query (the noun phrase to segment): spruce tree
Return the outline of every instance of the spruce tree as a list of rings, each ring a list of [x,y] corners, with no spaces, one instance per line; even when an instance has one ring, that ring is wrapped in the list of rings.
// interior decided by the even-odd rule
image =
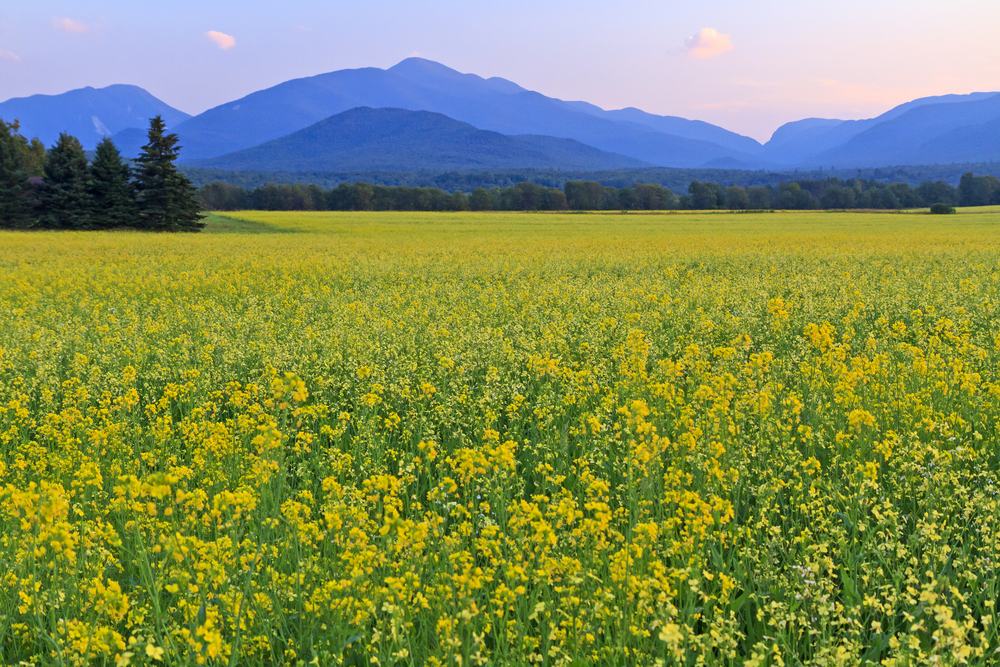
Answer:
[[[142,228],[157,231],[199,231],[204,225],[200,212],[201,208],[191,181],[178,171],[174,163],[179,153],[178,138],[176,134],[165,134],[165,125],[160,115],[150,120],[147,144],[142,148],[142,152],[136,160],[136,187]]]
[[[39,197],[41,204],[40,226],[51,229],[63,229],[80,230],[93,228],[91,200],[88,191],[88,162],[82,146],[77,138],[66,133],[61,133],[57,142],[47,151],[44,169],[45,179],[39,190]]]
[[[106,137],[97,146],[95,156],[90,166],[88,189],[91,200],[93,225],[98,228],[133,227],[139,226],[138,209],[135,199],[135,190],[131,181],[131,170],[124,161],[111,139]]]
[[[18,145],[17,122],[9,124],[0,119],[0,228],[21,228],[30,226],[33,221],[32,211],[34,202],[34,195],[28,179],[28,173],[24,170],[23,159]]]

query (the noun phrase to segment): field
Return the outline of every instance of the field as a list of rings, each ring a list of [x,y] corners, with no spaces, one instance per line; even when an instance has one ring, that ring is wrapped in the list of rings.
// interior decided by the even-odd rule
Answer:
[[[652,214],[648,215],[245,213],[213,217],[203,235],[4,233],[0,237],[0,663],[17,665],[750,665],[989,665],[1000,649],[996,620],[1000,454],[1000,211],[984,209],[947,216],[899,213]]]

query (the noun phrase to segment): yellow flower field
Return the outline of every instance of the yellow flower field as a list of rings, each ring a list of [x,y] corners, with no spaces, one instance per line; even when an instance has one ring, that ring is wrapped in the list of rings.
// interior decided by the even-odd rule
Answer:
[[[249,234],[5,233],[0,239],[0,663],[16,665],[983,665],[1000,657],[996,612],[1000,467],[1000,212],[985,209],[948,216],[890,213],[654,214],[650,215],[239,213],[208,228]]]

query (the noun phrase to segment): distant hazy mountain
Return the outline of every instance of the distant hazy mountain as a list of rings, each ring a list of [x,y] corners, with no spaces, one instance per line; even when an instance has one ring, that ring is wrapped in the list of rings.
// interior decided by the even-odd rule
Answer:
[[[945,125],[955,129],[963,125],[967,106],[997,96],[996,92],[965,95],[950,95],[922,98],[900,105],[875,118],[850,121],[812,118],[788,123],[778,128],[763,148],[763,158],[773,163],[807,167],[829,165],[850,167],[865,166],[883,166],[903,164],[927,164],[936,161],[921,156],[907,157],[914,148],[934,139],[925,133],[933,130],[927,126],[915,127],[906,140],[894,151],[884,145],[880,150],[872,147],[884,162],[870,163],[867,156],[857,163],[859,145],[874,139],[880,130],[862,139],[844,154],[836,150],[856,138],[864,136],[867,131],[892,122],[921,107],[937,107],[932,113]],[[945,162],[966,162],[960,155],[966,151],[957,145],[954,158],[940,158]],[[919,115],[906,118],[895,124],[896,132],[906,134],[903,128]],[[1000,159],[1000,153],[994,151],[990,159]],[[942,146],[941,157],[948,154],[948,149]],[[917,162],[906,162],[914,158]],[[909,145],[904,142],[916,142]]]
[[[755,140],[703,121],[690,120],[679,117],[654,115],[632,107],[619,110],[608,111],[586,102],[567,102],[571,107],[601,118],[617,121],[631,122],[646,126],[661,132],[685,138],[712,142],[729,149],[742,152],[748,155],[759,155],[762,146]]]
[[[86,149],[93,149],[103,136],[112,136],[127,128],[147,128],[151,117],[161,114],[168,127],[172,128],[192,116],[171,107],[141,88],[129,85],[114,85],[99,89],[88,87],[71,91],[58,95],[38,95],[22,98],[13,98],[0,104],[0,119],[10,122],[16,119],[20,122],[22,135],[31,138],[36,136],[47,146],[54,144],[61,132],[67,132],[77,137]]]
[[[573,140],[542,136],[508,136],[480,129],[437,113],[387,108],[376,109],[361,107],[338,114],[282,138],[227,155],[194,162],[198,166],[232,170],[285,171],[457,170],[461,169],[560,168],[579,170],[635,168],[649,166],[637,160],[601,151]]]
[[[665,166],[698,165],[723,157],[752,162],[756,156],[705,139],[707,124],[690,122],[673,123],[680,134],[662,132],[645,123],[605,118],[562,101],[531,92],[503,79],[486,79],[470,74],[461,74],[442,65],[412,57],[387,70],[372,68],[340,71],[289,81],[215,108],[176,126],[183,146],[182,159],[189,160],[222,155],[285,136],[337,113],[361,106],[434,111],[479,128],[509,135],[533,134],[573,139],[605,151],[619,153],[647,163]],[[716,133],[736,143],[734,134],[715,127]],[[746,138],[742,144],[759,151],[759,144]]]
[[[873,125],[841,145],[826,151],[813,158],[823,164],[861,166],[969,161],[966,156],[974,153],[980,155],[992,153],[992,159],[996,159],[997,152],[985,150],[989,143],[997,146],[996,124],[989,123],[1000,118],[1000,93],[985,98],[957,103],[953,101],[916,106],[895,117]]]
[[[252,159],[235,153],[289,136],[351,109],[362,107],[434,112],[481,130],[517,138],[517,154],[512,143],[502,147],[496,140],[478,157],[470,144],[466,155],[435,153],[424,159],[409,153],[403,169],[415,169],[413,161],[436,164],[500,160],[516,154],[536,165],[561,157],[576,164],[626,159],[660,167],[749,169],[840,168],[1000,161],[1000,93],[981,93],[922,98],[898,106],[877,117],[863,120],[806,119],[782,125],[765,144],[704,122],[651,114],[632,108],[608,111],[582,101],[567,102],[533,92],[507,80],[460,73],[443,65],[420,58],[409,58],[388,69],[368,68],[338,71],[289,81],[217,107],[191,118],[133,86],[113,86],[99,90],[87,88],[60,95],[14,99],[0,104],[0,119],[21,121],[25,134],[53,144],[60,130],[78,135],[88,149],[109,133],[126,156],[135,156],[145,142],[148,118],[159,113],[180,137],[182,162],[225,156],[227,161]],[[373,150],[371,155],[358,154],[349,158],[359,164],[386,164],[389,158],[377,145],[358,144],[357,150]],[[260,163],[293,160],[284,147],[253,154],[252,160]],[[316,153],[302,159],[306,161],[345,161],[348,156]],[[579,145],[556,142],[571,139],[597,151],[587,157]],[[457,149],[457,134],[440,136],[452,142],[447,150]],[[570,169],[569,164],[552,164],[557,168]]]

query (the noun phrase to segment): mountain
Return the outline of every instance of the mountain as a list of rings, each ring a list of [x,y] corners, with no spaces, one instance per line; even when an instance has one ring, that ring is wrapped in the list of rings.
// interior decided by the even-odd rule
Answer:
[[[988,100],[998,93],[974,93],[967,95],[949,95],[921,98],[900,105],[872,119],[846,121],[842,120],[810,118],[785,124],[778,128],[763,148],[763,157],[771,163],[809,167],[833,164],[850,167],[871,166],[864,157],[863,163],[855,163],[849,154],[857,151],[857,145],[848,153],[840,153],[836,150],[875,127],[885,125],[900,128],[906,126],[910,120],[919,117],[920,112],[893,125],[892,122],[921,107],[935,107],[934,114],[947,124],[946,118],[951,117],[960,125],[967,105]],[[876,165],[907,164],[904,154],[894,154],[882,150],[882,159],[891,161]],[[933,138],[929,136],[912,136],[913,146],[918,146]],[[964,162],[958,155],[962,152],[960,148],[953,159],[946,159],[945,162]],[[862,144],[880,133],[876,131],[873,135],[868,135],[858,142]],[[927,158],[917,156],[915,164],[927,163]],[[991,159],[1000,159],[1000,153],[993,153]]]
[[[58,95],[35,95],[23,98],[12,98],[0,104],[0,118],[8,121],[19,120],[23,136],[37,137],[47,146],[54,144],[62,131],[78,137],[86,150],[93,149],[104,136],[111,136],[128,128],[141,128],[144,134],[151,117],[160,115],[171,129],[192,116],[171,107],[141,88],[129,85],[113,85],[99,89],[88,87],[71,91]]]
[[[413,164],[504,164],[509,156],[566,169],[579,164],[609,164],[624,160],[661,167],[787,170],[791,169],[881,167],[893,165],[945,164],[1000,161],[1000,92],[921,98],[902,104],[872,119],[854,120],[809,118],[782,125],[765,144],[705,122],[652,114],[633,108],[606,110],[584,101],[562,101],[525,88],[505,79],[463,73],[423,58],[409,58],[388,69],[370,68],[341,70],[285,82],[189,117],[134,86],[80,89],[61,95],[13,99],[0,104],[0,118],[21,120],[24,133],[52,144],[61,130],[78,135],[88,149],[109,133],[124,155],[134,157],[145,142],[148,118],[159,113],[180,137],[182,163],[224,157],[228,163],[292,164],[293,156],[281,152],[301,137],[250,154],[241,152],[285,138],[345,112],[362,107],[432,112],[470,126],[462,131],[484,131],[506,135],[509,143],[483,139],[483,154],[407,153]],[[376,144],[365,145],[371,156],[312,152],[296,162],[379,165],[394,161]],[[438,127],[450,150],[472,140],[471,135],[449,134]],[[418,137],[400,144],[430,147]],[[556,158],[571,161],[565,165],[550,162]]]
[[[566,104],[574,108],[598,117],[610,120],[631,122],[646,126],[663,133],[690,139],[712,142],[731,150],[743,152],[749,155],[758,155],[762,146],[755,140],[703,121],[690,120],[674,116],[662,116],[648,113],[632,107],[608,111],[586,102],[570,102]]]
[[[993,146],[997,145],[996,125],[990,122],[1000,119],[1000,93],[987,97],[959,103],[947,102],[923,105],[910,108],[898,116],[871,126],[848,141],[813,158],[823,164],[861,166],[881,166],[891,164],[915,164],[933,162],[953,162],[968,161],[965,157],[971,154],[990,154],[984,142],[992,141]],[[933,155],[928,154],[928,146],[933,146]],[[991,159],[996,159],[997,153],[993,150]]]
[[[542,136],[509,136],[480,129],[437,113],[388,108],[361,107],[337,114],[287,136],[227,155],[193,162],[194,166],[222,169],[261,171],[305,171],[448,170],[526,168],[583,170],[635,168],[649,166],[635,159],[601,151],[573,140]]]
[[[573,139],[605,151],[625,155],[640,161],[663,166],[698,165],[724,157],[753,164],[759,144],[747,138],[741,144],[733,134],[716,127],[717,134],[751,150],[739,150],[705,139],[707,123],[665,121],[677,133],[667,133],[635,120],[603,118],[569,103],[532,92],[500,78],[485,79],[471,74],[463,74],[439,64],[412,57],[387,70],[372,68],[345,70],[289,81],[204,112],[174,128],[181,138],[182,160],[194,160],[227,154],[291,134],[325,118],[359,106],[432,111],[480,128],[508,135],[531,134]],[[126,145],[123,137],[122,146],[124,154],[133,156],[135,147]],[[647,115],[642,119],[651,124],[658,117]]]

